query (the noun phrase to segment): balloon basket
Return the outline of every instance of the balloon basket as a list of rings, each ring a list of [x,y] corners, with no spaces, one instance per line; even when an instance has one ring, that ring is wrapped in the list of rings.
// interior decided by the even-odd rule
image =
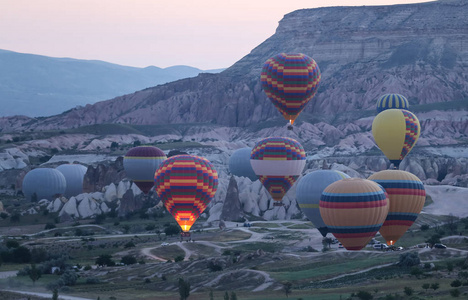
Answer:
[[[289,130],[293,130],[293,125],[288,125],[287,128]]]
[[[285,205],[281,202],[275,202],[274,201],[273,206],[277,206],[280,207]]]

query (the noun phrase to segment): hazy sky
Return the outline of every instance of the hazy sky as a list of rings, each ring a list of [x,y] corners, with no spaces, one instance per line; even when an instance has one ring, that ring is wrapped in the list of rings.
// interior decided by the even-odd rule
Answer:
[[[329,6],[352,5],[376,5],[427,2],[428,0],[293,0],[127,0],[0,0],[0,49],[58,57],[69,57],[81,59],[96,59],[130,66],[145,67],[151,65],[162,67],[177,65],[188,65],[204,69],[228,67],[244,56],[274,33],[279,22],[284,15],[297,9]]]

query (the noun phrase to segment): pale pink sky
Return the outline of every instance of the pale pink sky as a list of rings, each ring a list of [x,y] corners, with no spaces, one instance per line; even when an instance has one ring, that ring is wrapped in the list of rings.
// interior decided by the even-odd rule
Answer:
[[[68,57],[80,59],[96,59],[124,65],[142,67],[151,66],[166,67],[174,65],[188,65],[204,69],[228,67],[246,55],[255,47],[274,34],[278,23],[284,15],[297,9],[329,6],[401,4],[405,3],[428,2],[428,0],[308,0],[130,0],[0,0],[0,49],[58,57]]]

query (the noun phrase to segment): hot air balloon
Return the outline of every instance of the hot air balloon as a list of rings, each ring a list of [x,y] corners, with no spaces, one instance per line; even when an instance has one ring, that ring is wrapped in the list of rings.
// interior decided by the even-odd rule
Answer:
[[[65,197],[69,198],[77,195],[83,193],[83,182],[84,176],[87,172],[87,168],[80,164],[63,164],[55,168],[59,171],[65,176],[66,182],[66,188],[64,194]]]
[[[400,163],[416,144],[420,134],[420,125],[419,121],[415,115],[407,110],[393,109],[389,109],[381,112],[375,118],[372,125],[372,134],[378,146],[384,154],[397,169]]]
[[[157,193],[162,200],[166,208],[173,216],[181,228],[183,232],[188,232],[201,213],[204,211],[216,192],[218,184],[218,176],[216,171],[207,159],[193,155],[176,155],[165,160],[155,174],[155,188]]]
[[[234,175],[242,177],[246,177],[253,181],[258,180],[257,176],[253,170],[250,163],[250,159],[252,148],[246,147],[248,148],[242,148],[234,151],[229,160],[229,171]]]
[[[399,170],[383,170],[372,175],[367,179],[374,181],[382,186],[386,190],[390,202],[389,211],[385,221],[380,229],[380,233],[385,239],[388,245],[393,245],[407,230],[414,222],[417,218],[423,207],[425,202],[425,189],[423,183],[414,175],[408,172]]]
[[[124,168],[127,175],[140,189],[144,194],[148,194],[154,184],[154,176],[157,169],[166,158],[166,156],[162,150],[156,147],[150,146],[139,146],[130,149],[126,154],[123,161]]]
[[[250,160],[251,165],[255,173],[264,186],[268,190],[274,201],[274,206],[282,206],[282,198],[295,182],[303,170],[306,162],[306,157],[304,149],[300,143],[294,139],[283,137],[270,137],[259,141],[252,150]]]
[[[379,113],[385,110],[390,109],[401,109],[408,110],[409,108],[409,103],[407,99],[403,96],[399,94],[386,94],[382,96],[377,100],[377,112]]]
[[[321,78],[321,74],[317,63],[311,58],[304,54],[291,54],[281,53],[267,60],[262,68],[261,79],[262,86],[266,94],[283,116],[291,125],[290,130],[294,122],[305,106],[316,93]]]
[[[350,177],[346,174],[342,172],[334,170],[317,170],[306,175],[299,180],[296,191],[296,199],[301,210],[314,225],[324,238],[328,232],[328,230],[320,214],[319,204],[322,193],[327,186],[336,181]]]
[[[387,195],[381,186],[374,182],[369,180],[357,178],[350,178],[337,181],[327,187],[322,194],[319,206],[322,218],[328,229],[342,244],[348,250],[361,250],[372,239],[381,227],[387,215],[389,206]]]
[[[37,168],[28,172],[25,176],[23,180],[22,186],[22,190],[24,194],[28,200],[32,200],[34,193],[36,196],[36,200],[46,199],[51,200],[55,197],[64,193],[66,189],[66,180],[63,174],[59,171],[55,169],[51,168]]]

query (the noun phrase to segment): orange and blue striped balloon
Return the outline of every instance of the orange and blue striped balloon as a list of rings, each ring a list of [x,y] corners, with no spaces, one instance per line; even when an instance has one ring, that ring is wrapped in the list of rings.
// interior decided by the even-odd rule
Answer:
[[[389,212],[383,226],[379,229],[380,233],[385,239],[388,245],[394,245],[404,234],[407,230],[416,220],[424,205],[426,195],[423,183],[414,175],[408,172],[399,170],[383,170],[372,175],[367,179],[374,181],[382,186],[387,192],[390,202]]]
[[[268,97],[283,116],[288,121],[292,124],[304,108],[307,103],[311,100],[316,93],[321,78],[321,74],[317,64],[313,59],[304,54],[291,54],[281,53],[267,60],[263,67],[261,75],[261,81],[263,89]]]
[[[381,227],[387,216],[389,205],[388,197],[383,188],[373,181],[357,178],[350,178],[337,181],[329,185],[323,192],[319,204],[320,213],[328,229],[342,244],[348,250],[360,250],[374,237]]]
[[[252,168],[259,179],[275,201],[273,205],[282,206],[282,199],[286,193],[297,180],[304,168],[306,161],[306,155],[304,149],[300,143],[294,139],[283,137],[270,137],[259,141],[252,150],[250,160]]]
[[[188,232],[201,213],[204,211],[214,196],[216,192],[218,184],[218,174],[211,164],[207,159],[193,155],[179,155],[168,158],[160,167],[155,174],[155,181],[156,191],[168,211],[172,214],[176,221],[180,226],[183,232]]]
[[[397,94],[386,94],[382,96],[377,100],[377,112],[379,113],[387,109],[403,109],[408,110],[409,108],[409,103],[407,99],[403,95]]]

